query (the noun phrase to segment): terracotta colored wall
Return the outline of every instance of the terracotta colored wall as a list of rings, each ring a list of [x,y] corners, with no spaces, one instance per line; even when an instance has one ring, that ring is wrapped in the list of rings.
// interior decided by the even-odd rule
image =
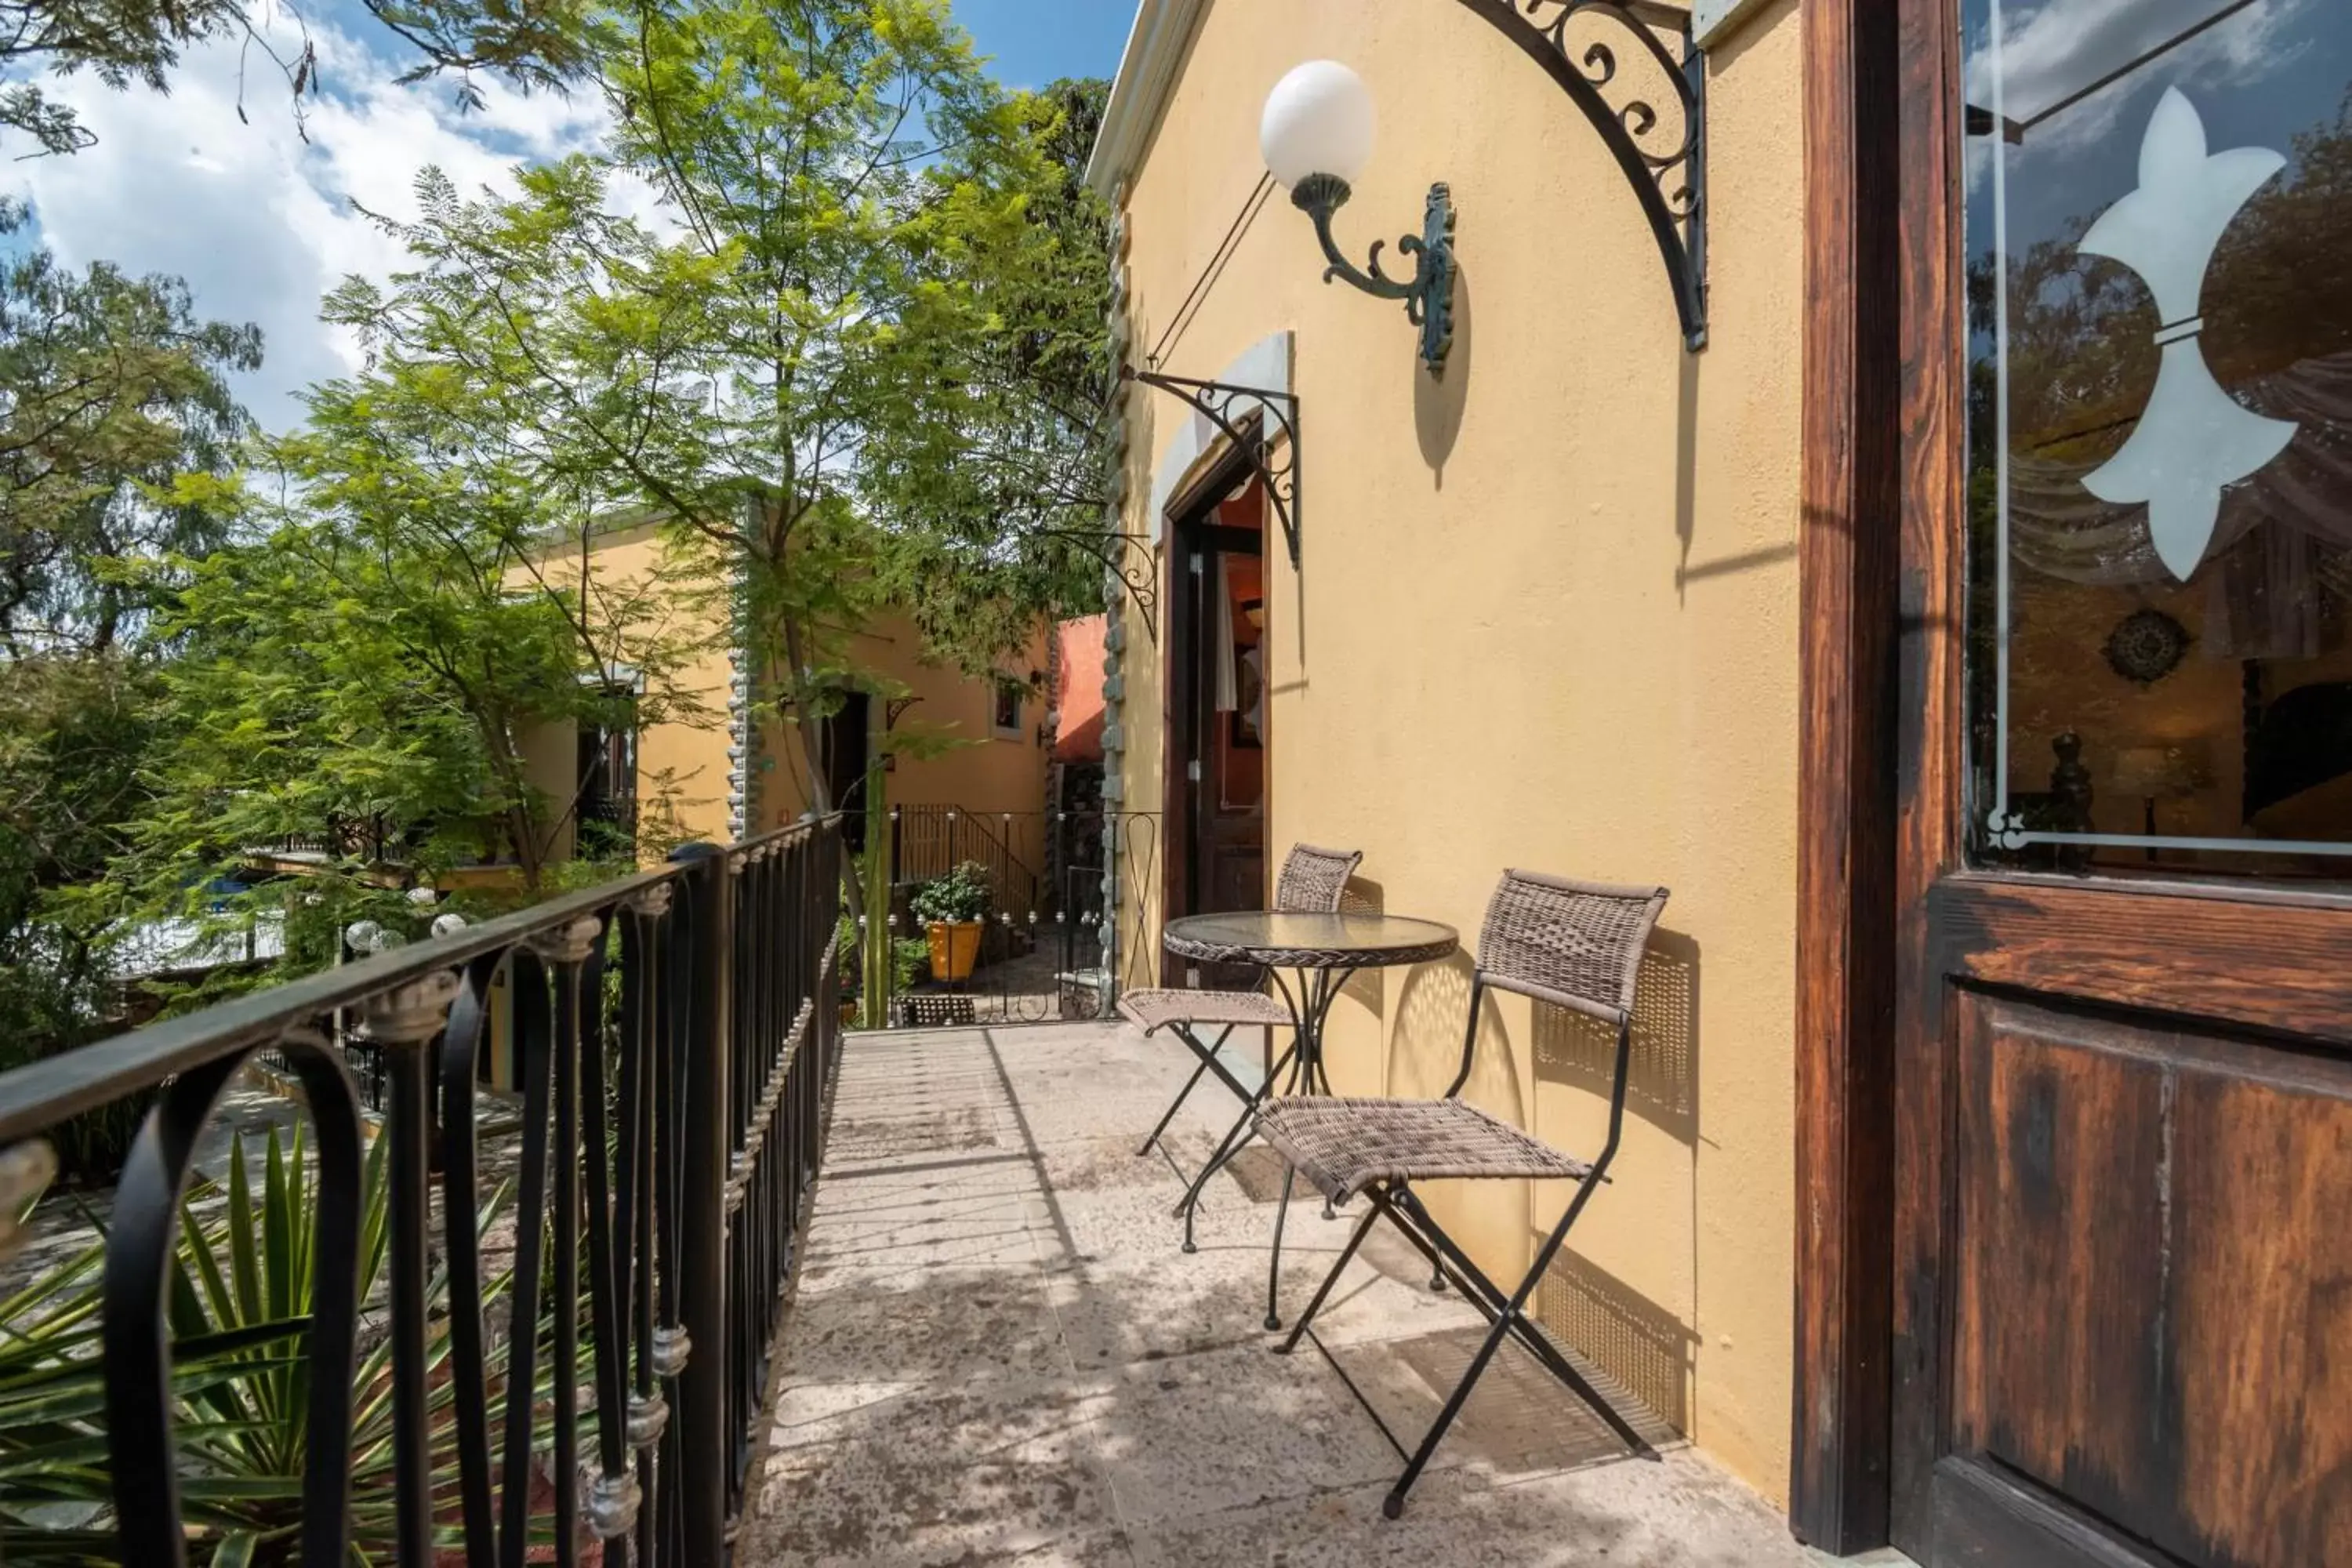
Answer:
[[[1055,751],[1056,760],[1066,763],[1089,763],[1102,760],[1101,733],[1105,717],[1103,692],[1106,616],[1095,616],[1062,622],[1055,630],[1059,649],[1055,704],[1059,716]]]
[[[1170,373],[1212,378],[1269,334],[1291,331],[1303,422],[1304,573],[1269,554],[1271,856],[1298,838],[1364,849],[1363,891],[1394,911],[1446,920],[1475,939],[1487,893],[1507,865],[1674,889],[1643,988],[1634,1107],[1616,1177],[1578,1230],[1579,1260],[1545,1286],[1546,1317],[1754,1485],[1785,1496],[1791,1376],[1794,892],[1802,113],[1794,0],[1769,6],[1714,51],[1708,70],[1711,346],[1686,357],[1654,245],[1618,171],[1568,99],[1502,35],[1456,5],[1217,0],[1129,195],[1133,342]],[[1324,282],[1312,228],[1276,191],[1188,321],[1177,315],[1261,176],[1256,121],[1265,93],[1290,66],[1318,56],[1343,59],[1365,76],[1382,113],[1380,151],[1337,223],[1352,255],[1418,226],[1427,185],[1450,181],[1459,215],[1458,341],[1442,383],[1422,374],[1402,310]],[[1506,1000],[1489,1021],[1472,1098],[1569,1149],[1598,1147],[1607,1048],[1560,1016]],[[1440,1092],[1456,1058],[1468,960],[1353,985],[1334,1015],[1340,1091]],[[1440,1193],[1437,1203],[1494,1268],[1516,1273],[1564,1194],[1492,1186]],[[1130,609],[1121,673],[1126,805],[1155,809],[1162,799],[1159,660]],[[1129,398],[1131,529],[1158,533],[1143,499],[1186,411],[1140,388]],[[1157,928],[1157,882],[1127,888],[1130,983]]]
[[[994,730],[991,683],[924,658],[919,634],[902,616],[884,616],[852,639],[847,657],[859,668],[895,682],[917,701],[904,712],[898,732],[948,742],[947,748],[932,756],[902,755],[888,777],[888,800],[895,805],[954,805],[994,820],[1016,856],[1034,870],[1045,866],[1042,819],[1050,752],[1037,739],[1051,697],[1043,680],[1048,660],[1043,626],[1027,648],[1001,661],[998,668],[1027,688],[1034,673],[1039,683],[1024,693],[1018,731],[1003,734]],[[808,789],[798,747],[771,727],[761,753],[776,762],[761,777],[762,825],[776,826],[791,820],[807,807]]]

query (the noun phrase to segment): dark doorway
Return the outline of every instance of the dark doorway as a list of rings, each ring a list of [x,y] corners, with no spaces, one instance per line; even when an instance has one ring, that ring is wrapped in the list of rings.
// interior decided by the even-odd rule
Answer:
[[[870,697],[865,692],[846,691],[838,693],[840,707],[823,721],[823,751],[827,793],[835,808],[846,814],[844,826],[845,841],[853,851],[864,849],[865,783],[870,759]]]
[[[1168,669],[1168,916],[1264,909],[1267,894],[1265,831],[1270,756],[1265,668],[1266,606],[1264,570],[1265,501],[1263,485],[1246,462],[1220,469],[1178,512]],[[1186,965],[1165,975],[1171,984],[1247,985],[1254,974]]]
[[[574,808],[579,855],[593,858],[625,857],[634,849],[636,823],[636,738],[633,699],[616,690],[614,700],[627,704],[629,714],[606,726],[582,724],[576,731]]]

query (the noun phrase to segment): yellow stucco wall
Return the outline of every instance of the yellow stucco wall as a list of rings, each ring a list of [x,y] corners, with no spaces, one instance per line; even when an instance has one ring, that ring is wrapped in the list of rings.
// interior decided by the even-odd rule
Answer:
[[[1213,377],[1268,334],[1292,331],[1304,441],[1304,573],[1270,550],[1271,857],[1297,838],[1364,849],[1363,889],[1391,911],[1452,921],[1472,942],[1496,878],[1508,865],[1674,889],[1645,981],[1633,1111],[1621,1160],[1545,1294],[1546,1317],[1735,1470],[1774,1498],[1786,1497],[1792,1329],[1793,966],[1802,176],[1800,31],[1793,0],[1768,7],[1713,52],[1708,73],[1711,343],[1686,357],[1655,247],[1616,167],[1565,96],[1502,35],[1458,6],[1335,0],[1216,0],[1203,22],[1159,132],[1128,184],[1132,342],[1171,374]],[[1442,384],[1422,375],[1402,310],[1323,281],[1312,227],[1277,190],[1186,323],[1178,313],[1262,174],[1255,132],[1265,93],[1291,66],[1319,56],[1342,59],[1365,77],[1381,112],[1380,149],[1337,225],[1351,255],[1418,226],[1427,185],[1450,181],[1459,215],[1458,336]],[[1334,1015],[1335,1079],[1341,1092],[1439,1093],[1457,1059],[1468,960],[1352,986]],[[1507,997],[1485,1032],[1473,1099],[1564,1147],[1592,1152],[1604,1125],[1607,1046]],[[1489,1186],[1437,1194],[1484,1260],[1515,1277],[1566,1194]],[[1160,805],[1160,668],[1130,608],[1123,665],[1126,805]],[[1186,411],[1140,388],[1129,400],[1131,528],[1158,534],[1145,498]],[[1156,933],[1158,886],[1128,887],[1127,927]]]
[[[680,699],[678,721],[647,725],[638,739],[638,794],[642,803],[666,784],[682,837],[724,841],[729,837],[727,698],[730,674],[719,600],[683,568],[661,530],[647,526],[598,534],[591,542],[587,570],[606,621],[625,621],[691,653],[672,681]],[[551,793],[568,792],[575,762],[573,733],[567,724],[545,727],[526,743],[535,774]],[[536,567],[549,584],[576,591],[583,569],[576,542],[540,559]],[[517,572],[518,586],[530,583],[528,572]]]
[[[991,682],[925,658],[919,635],[905,616],[885,614],[851,637],[845,657],[860,671],[892,684],[912,700],[899,721],[897,733],[940,743],[939,750],[901,754],[887,778],[887,799],[895,805],[953,805],[988,819],[1023,864],[1039,870],[1045,867],[1043,818],[1050,752],[1037,737],[1048,707],[1044,683],[1048,647],[1043,626],[1029,647],[1000,661],[999,670],[1028,689],[1024,693],[1018,727],[1000,733],[994,726]],[[782,739],[771,725],[762,754],[777,759],[761,791],[763,818],[770,826],[790,821],[806,807],[807,786],[799,747]]]
[[[722,618],[724,602],[702,569],[681,566],[658,528],[643,527],[597,535],[592,542],[589,574],[611,617],[625,618],[692,652],[673,680],[677,721],[647,725],[638,738],[638,794],[642,804],[666,781],[683,836],[722,841],[729,837],[730,664]],[[931,755],[902,757],[890,779],[890,798],[898,803],[956,805],[979,814],[1017,814],[1010,829],[1013,851],[1034,868],[1044,866],[1041,821],[1049,755],[1036,735],[1047,704],[1041,691],[1024,697],[1019,731],[1000,735],[993,728],[991,683],[922,658],[919,636],[904,616],[885,614],[850,637],[845,658],[856,669],[894,684],[915,700],[899,728],[955,742]],[[787,744],[770,723],[760,755],[772,763],[759,773],[757,830],[789,823],[805,809],[809,797],[797,742]],[[535,780],[552,795],[570,790],[575,742],[569,725],[550,725],[525,741]],[[1001,661],[1001,671],[1026,686],[1034,675],[1042,688],[1047,646],[1043,626],[1029,647]],[[576,545],[539,560],[537,569],[552,585],[576,585],[581,571]],[[529,571],[518,570],[516,585],[530,582]]]

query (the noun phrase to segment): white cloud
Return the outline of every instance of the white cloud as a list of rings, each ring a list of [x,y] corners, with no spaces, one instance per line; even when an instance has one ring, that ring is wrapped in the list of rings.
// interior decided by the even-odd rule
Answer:
[[[486,107],[460,116],[446,81],[393,86],[394,69],[345,33],[314,25],[324,87],[299,129],[284,80],[257,52],[246,59],[246,123],[238,118],[240,47],[225,42],[187,52],[170,95],[110,91],[85,74],[53,83],[100,139],[88,152],[15,164],[11,187],[31,202],[45,241],[69,265],[107,258],[133,272],[184,276],[203,315],[264,327],[267,362],[238,391],[265,426],[282,429],[300,419],[296,389],[359,366],[358,345],[317,319],[321,295],[351,272],[381,279],[404,263],[400,247],[360,214],[353,203],[399,218],[415,216],[412,182],[425,166],[439,165],[462,191],[513,188],[517,164],[592,147],[608,120],[594,89],[526,96],[486,81]],[[653,193],[635,182],[614,191],[620,209],[653,217]]]
[[[2040,5],[2011,3],[2000,8],[2003,113],[2011,121],[2028,122],[2103,78],[2161,48],[2228,8],[2230,0],[2051,0]],[[2154,80],[2216,88],[2242,86],[2292,60],[2296,51],[2291,26],[2309,0],[2256,0],[2137,70],[2032,127],[2024,144],[2030,153],[2080,147],[2108,135],[2136,88]],[[1967,70],[1968,100],[1990,110],[1993,100],[1991,55],[1986,41],[1980,39]]]
[[[2294,60],[2306,40],[2295,28],[2311,0],[2257,0],[2234,11],[2222,0],[1996,0],[2002,22],[2002,113],[2011,123],[2027,126],[2022,143],[2008,147],[2010,178],[2074,158],[2120,134],[2137,147],[2138,126],[2119,127],[2123,113],[2158,82],[2204,90],[2242,88]],[[1990,113],[1995,99],[1990,37],[1972,35],[1965,76],[1968,103]],[[1971,135],[1965,148],[1966,178],[1972,194],[1990,177],[1991,142]],[[2141,60],[2155,49],[2157,58],[2075,102],[2065,102],[2111,73]],[[2224,18],[2180,43],[2182,35],[2226,11]]]

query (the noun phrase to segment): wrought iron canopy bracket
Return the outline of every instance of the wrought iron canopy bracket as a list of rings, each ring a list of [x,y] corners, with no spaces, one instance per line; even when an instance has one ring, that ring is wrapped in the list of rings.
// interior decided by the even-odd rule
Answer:
[[[1300,461],[1298,412],[1297,397],[1286,392],[1171,375],[1123,365],[1120,379],[1157,388],[1182,399],[1213,425],[1237,449],[1246,453],[1263,482],[1278,519],[1294,572],[1300,564],[1298,476]],[[1262,409],[1263,416],[1253,430],[1244,428]],[[1250,402],[1259,405],[1255,409],[1237,406]]]
[[[1115,575],[1144,623],[1147,636],[1157,642],[1157,563],[1152,553],[1152,542],[1143,534],[1075,530],[1040,530],[1036,535],[1066,543],[1087,552]]]
[[[1692,37],[1687,12],[1639,0],[1460,0],[1461,4],[1494,26],[1546,71],[1590,121],[1632,186],[1657,244],[1675,298],[1685,346],[1695,353],[1706,342],[1704,53]],[[1622,104],[1612,105],[1607,93],[1620,71],[1617,50],[1605,39],[1570,35],[1570,24],[1588,16],[1612,25],[1654,61],[1682,112],[1679,135],[1647,99],[1622,95]],[[1661,41],[1661,33],[1680,37],[1679,58]]]

